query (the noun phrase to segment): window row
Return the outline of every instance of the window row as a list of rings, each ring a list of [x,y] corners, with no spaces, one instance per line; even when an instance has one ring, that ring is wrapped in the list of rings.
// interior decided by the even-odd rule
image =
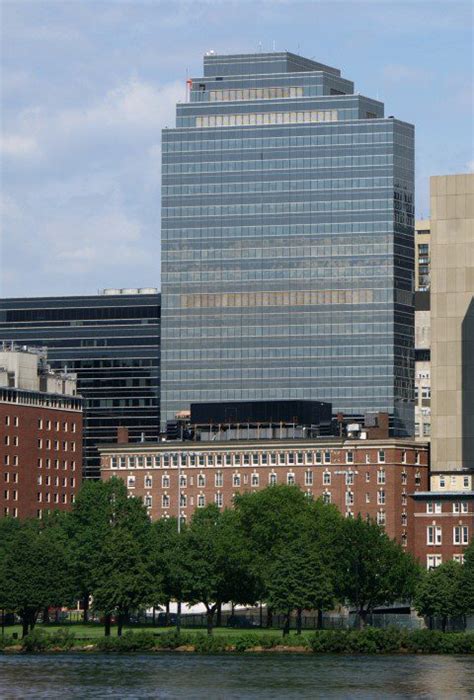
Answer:
[[[468,501],[462,501],[458,502],[452,502],[452,513],[456,514],[469,512]],[[431,514],[433,513],[438,514],[443,512],[441,500],[434,502],[426,502],[426,512]]]
[[[188,467],[205,466],[209,467],[222,466],[261,466],[276,465],[285,466],[289,465],[338,464],[342,461],[348,464],[355,464],[355,452],[351,450],[344,451],[341,459],[335,458],[332,449],[324,450],[310,450],[269,452],[257,451],[253,452],[215,453],[211,454],[188,452],[152,455],[111,456],[110,461],[111,468],[131,469],[135,468]],[[380,464],[386,464],[386,450],[378,450],[375,461]],[[381,470],[378,474],[379,483],[385,483],[385,471]],[[365,464],[371,464],[371,456],[367,452],[364,457]],[[420,455],[417,451],[416,456],[417,464],[419,464]],[[406,461],[406,453],[403,453],[403,460]],[[405,471],[402,476],[407,476]]]
[[[439,488],[446,488],[447,484],[447,477],[443,475],[439,475]],[[462,476],[463,488],[470,488],[470,476]],[[458,477],[457,475],[452,475],[450,481],[452,486],[457,483]]]
[[[284,86],[283,87],[250,88],[215,90],[209,90],[209,102],[228,101],[237,101],[252,100],[303,97],[303,87]]]
[[[178,174],[182,175],[189,174],[235,172],[250,171],[281,170],[286,173],[290,170],[299,169],[307,169],[311,171],[318,169],[337,169],[346,167],[353,169],[361,167],[388,166],[393,165],[393,154],[372,154],[368,155],[327,156],[323,157],[281,159],[271,158],[256,160],[220,160],[195,163],[195,162],[163,163],[163,174]]]
[[[68,477],[62,477],[61,479],[57,476],[55,477],[38,475],[37,480],[37,484],[40,485],[44,484],[44,485],[48,486],[52,485],[57,486],[62,485],[63,488],[68,486],[75,487],[75,477],[70,477],[68,482]]]
[[[54,421],[54,430],[57,432],[61,430],[67,433],[70,429],[70,432],[75,433],[76,431],[76,423],[72,422],[70,423],[66,421],[61,422],[59,421]],[[40,418],[38,421],[38,429],[53,430],[53,421],[49,420],[45,420]]]
[[[427,545],[442,545],[443,535],[442,526],[435,525],[427,526],[426,541]],[[465,545],[469,544],[469,527],[463,525],[453,526],[453,539],[452,537],[453,544],[460,544]]]
[[[237,194],[265,192],[314,191],[361,189],[370,189],[388,187],[393,187],[393,177],[371,177],[370,178],[306,179],[281,180],[242,182],[191,184],[182,184],[171,186],[163,186],[162,191],[163,196],[177,196],[211,194]]]
[[[76,451],[76,443],[72,441],[68,443],[67,441],[60,442],[56,440],[52,441],[49,439],[45,439],[39,438],[37,441],[38,450],[43,448],[48,449],[54,449],[55,451],[59,450],[61,445],[63,451],[67,451],[68,449],[74,452]]]
[[[76,470],[76,463],[73,459],[69,465],[68,460],[62,460],[62,464],[60,466],[60,460],[56,459],[52,461],[50,458],[44,458],[46,459],[39,458],[37,462],[38,468],[43,468],[43,465],[46,469],[50,469],[53,465],[57,471],[60,467],[65,470],[67,470],[69,466],[72,472]]]
[[[6,415],[5,418],[5,425],[7,426],[11,426],[18,427],[19,425],[19,418],[18,416],[14,416]]]
[[[251,113],[249,114],[239,114],[205,115],[200,117],[196,117],[196,127],[200,128],[205,127],[222,127],[264,125],[289,124],[300,123],[311,123],[338,120],[338,110],[309,111]]]
[[[67,493],[60,494],[56,493],[52,494],[49,492],[43,493],[38,491],[37,496],[37,502],[54,503],[56,504],[61,503],[65,504],[74,502],[74,495],[70,493],[69,498]]]
[[[393,210],[393,201],[388,197],[375,199],[317,200],[293,201],[246,203],[236,204],[180,206],[162,206],[163,219],[193,217],[237,217],[258,215],[297,214],[304,214],[324,212],[344,211],[348,212],[359,211],[383,211],[387,212]]]

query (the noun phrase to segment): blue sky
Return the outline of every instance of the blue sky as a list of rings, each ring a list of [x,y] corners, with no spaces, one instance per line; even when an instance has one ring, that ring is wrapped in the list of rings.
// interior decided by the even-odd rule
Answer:
[[[0,83],[2,102],[1,139],[1,258],[0,293],[4,296],[93,293],[104,287],[159,286],[160,244],[160,134],[162,127],[174,125],[175,102],[184,99],[186,74],[200,76],[203,53],[211,48],[220,53],[286,49],[340,68],[344,76],[355,81],[356,91],[385,101],[386,113],[416,124],[417,216],[429,215],[428,176],[473,170],[473,3],[452,0],[397,2],[327,2],[290,0],[213,0],[188,2],[72,0],[57,2],[4,0],[1,4],[2,45]]]

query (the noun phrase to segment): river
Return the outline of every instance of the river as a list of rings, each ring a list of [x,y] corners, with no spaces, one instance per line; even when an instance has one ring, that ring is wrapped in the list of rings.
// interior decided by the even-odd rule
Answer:
[[[211,656],[177,653],[127,655],[72,654],[0,656],[0,696],[2,700],[33,698],[34,700],[56,698],[68,699],[113,698],[209,700],[213,699],[232,700],[239,698],[299,700],[309,698],[367,699],[414,698],[420,699],[467,700],[474,697],[474,656],[354,656],[279,654],[252,654]]]

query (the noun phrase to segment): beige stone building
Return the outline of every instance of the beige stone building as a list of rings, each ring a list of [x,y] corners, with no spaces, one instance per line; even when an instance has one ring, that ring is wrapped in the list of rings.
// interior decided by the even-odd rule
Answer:
[[[450,490],[472,489],[474,468],[474,211],[474,174],[438,176],[431,178],[431,364],[431,447],[432,488],[442,490],[448,482]]]

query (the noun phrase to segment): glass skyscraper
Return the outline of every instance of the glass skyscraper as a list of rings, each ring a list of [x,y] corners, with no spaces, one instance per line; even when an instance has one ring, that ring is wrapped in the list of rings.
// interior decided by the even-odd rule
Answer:
[[[413,309],[414,241],[414,126],[384,115],[384,104],[354,92],[354,85],[336,69],[290,53],[244,55],[205,55],[203,77],[192,79],[189,102],[177,105],[176,127],[163,130],[162,269],[162,353],[161,416],[164,421],[193,402],[276,399],[310,399],[332,402],[334,411],[356,416],[375,411],[389,411],[395,435],[413,433],[414,313]]]
[[[143,435],[146,440],[157,441],[159,430],[160,314],[160,295],[149,288],[142,290],[106,290],[105,294],[82,296],[0,299],[0,341],[13,342],[23,345],[48,346],[48,361],[55,370],[66,367],[78,376],[78,393],[84,397],[84,477],[95,478],[100,477],[100,458],[96,447],[97,443],[114,442],[117,437],[117,427],[121,425],[129,427],[131,440],[139,441]]]

